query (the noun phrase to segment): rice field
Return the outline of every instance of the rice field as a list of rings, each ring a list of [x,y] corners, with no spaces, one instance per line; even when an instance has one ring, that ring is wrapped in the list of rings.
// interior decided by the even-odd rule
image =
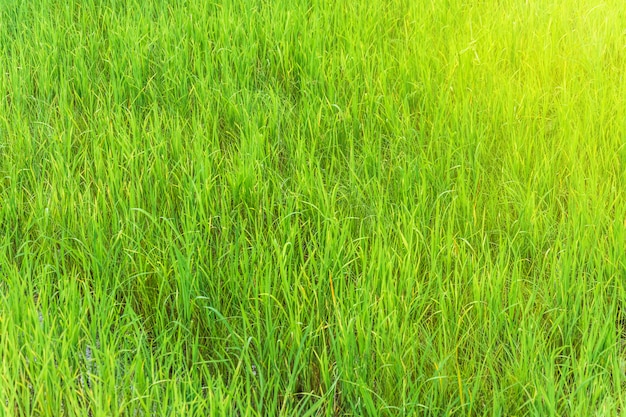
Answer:
[[[626,416],[626,4],[616,0],[523,1],[401,0],[133,0],[1,0],[0,15],[0,416]]]

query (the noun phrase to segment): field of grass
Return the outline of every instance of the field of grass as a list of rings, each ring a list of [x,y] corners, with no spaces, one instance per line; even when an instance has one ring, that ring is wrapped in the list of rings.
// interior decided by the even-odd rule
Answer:
[[[626,7],[622,0],[523,1],[403,0],[146,0],[0,1],[0,414],[9,416],[416,416],[613,416],[626,414]]]

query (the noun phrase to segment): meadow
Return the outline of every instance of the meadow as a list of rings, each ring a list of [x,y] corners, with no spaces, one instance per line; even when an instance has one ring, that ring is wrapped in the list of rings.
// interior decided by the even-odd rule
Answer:
[[[626,186],[626,4],[617,0],[524,1],[402,0],[133,0],[1,0],[0,15],[0,416],[614,416],[626,414]]]

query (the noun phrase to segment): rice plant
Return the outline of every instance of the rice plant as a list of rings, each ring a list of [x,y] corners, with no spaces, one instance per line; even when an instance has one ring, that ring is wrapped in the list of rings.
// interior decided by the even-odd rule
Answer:
[[[6,416],[626,416],[626,305],[624,281],[626,274],[626,5],[616,0],[521,1],[291,0],[139,0],[0,1],[0,411]]]

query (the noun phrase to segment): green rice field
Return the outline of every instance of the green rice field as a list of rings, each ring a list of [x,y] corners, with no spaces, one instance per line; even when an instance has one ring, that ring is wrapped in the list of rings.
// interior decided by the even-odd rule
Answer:
[[[626,416],[626,2],[615,0],[222,0],[0,0],[0,416],[436,416]]]

